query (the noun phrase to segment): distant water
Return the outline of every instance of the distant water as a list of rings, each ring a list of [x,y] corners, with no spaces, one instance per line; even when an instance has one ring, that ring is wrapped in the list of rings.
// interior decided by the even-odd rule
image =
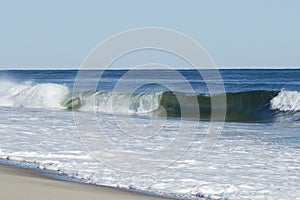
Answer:
[[[205,80],[194,70],[177,70],[191,86],[194,92],[187,91],[182,87],[183,81],[167,76],[171,72],[166,70],[148,71],[138,71],[136,76],[125,80],[120,90],[115,87],[127,72],[126,70],[106,71],[93,91],[89,84],[97,81],[96,72],[90,71],[91,77],[85,80],[86,89],[77,90],[73,88],[78,70],[54,70],[0,71],[0,136],[0,157],[32,166],[57,171],[70,177],[81,179],[86,182],[134,190],[177,198],[244,199],[273,199],[277,198],[294,199],[300,196],[300,85],[300,69],[270,70],[229,70],[220,70],[223,83],[212,75]],[[117,147],[129,153],[148,152],[161,148],[170,143],[178,131],[183,131],[193,137],[191,145],[179,159],[173,161],[161,170],[147,174],[139,174],[117,171],[98,161],[82,146],[73,117],[74,112],[83,119],[89,119],[90,114],[95,113],[105,133]],[[214,147],[204,160],[199,158],[198,154],[211,119],[212,101],[226,97],[226,105],[216,105],[220,107],[226,106],[226,112],[224,128]],[[159,134],[147,139],[125,136],[120,133],[120,128],[111,122],[131,119],[137,124],[149,124],[149,115],[164,125]],[[223,84],[225,89],[222,93],[209,91],[207,84],[213,84],[217,88]],[[147,79],[149,73],[159,74],[162,78],[151,81]],[[128,89],[134,85],[142,85],[133,92]],[[191,115],[183,115],[182,108],[188,109]],[[196,131],[192,128],[195,121],[200,124]],[[175,88],[176,92],[164,86],[164,83]],[[88,128],[84,131],[92,135],[94,130]],[[218,124],[223,117],[217,118],[212,123]],[[185,125],[183,129],[178,128],[179,121]],[[151,132],[147,126],[144,133]],[[128,164],[136,161],[127,159]],[[193,113],[196,108],[200,113]],[[161,160],[169,159],[162,156]]]

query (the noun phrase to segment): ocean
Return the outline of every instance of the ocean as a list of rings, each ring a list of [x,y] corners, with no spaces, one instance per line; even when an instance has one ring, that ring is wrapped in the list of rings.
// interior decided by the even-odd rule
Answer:
[[[81,71],[85,76],[78,76],[79,70],[0,70],[0,155],[1,163],[47,171],[51,171],[56,178],[113,187],[176,199],[300,199],[300,69],[220,69],[221,80],[217,78],[208,70],[201,70],[206,74],[205,78],[195,70],[176,70],[180,77],[171,75],[171,70],[137,70],[129,76],[127,70],[89,71]]]

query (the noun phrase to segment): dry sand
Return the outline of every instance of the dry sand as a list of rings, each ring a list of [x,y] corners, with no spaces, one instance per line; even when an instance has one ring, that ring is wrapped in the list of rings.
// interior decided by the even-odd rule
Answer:
[[[141,200],[162,199],[164,198],[153,197],[141,194],[111,188],[85,184],[69,182],[57,180],[46,178],[36,174],[32,171],[28,169],[23,169],[4,165],[0,165],[0,199],[11,200],[61,200],[59,199],[68,200],[128,200]]]

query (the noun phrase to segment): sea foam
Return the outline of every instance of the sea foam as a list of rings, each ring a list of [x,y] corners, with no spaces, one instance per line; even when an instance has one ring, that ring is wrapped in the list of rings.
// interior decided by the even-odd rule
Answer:
[[[275,97],[271,100],[271,109],[275,110],[286,111],[300,111],[300,92],[294,91],[285,91],[283,90]]]
[[[64,97],[69,91],[67,87],[63,85],[48,83],[34,84],[30,82],[26,82],[19,84],[14,83],[7,81],[2,81],[0,84],[1,85],[0,90],[0,106],[17,107],[41,108],[51,108],[49,109],[63,108],[60,103]]]

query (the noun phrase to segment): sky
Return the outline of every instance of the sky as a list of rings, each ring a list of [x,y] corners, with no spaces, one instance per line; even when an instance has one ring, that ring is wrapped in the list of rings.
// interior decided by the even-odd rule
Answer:
[[[279,1],[275,0],[247,0],[243,1],[235,0],[218,1],[214,0],[207,1],[195,0],[184,1],[168,0],[135,0],[86,1],[66,0],[37,1],[32,0],[22,1],[13,0],[9,1],[0,1],[0,69],[54,69],[78,68],[90,51],[98,44],[107,38],[120,32],[135,28],[150,27],[159,27],[173,29],[183,33],[193,38],[205,48],[219,68],[242,68],[265,67],[269,68],[276,67],[292,68],[300,66],[300,1],[294,0]]]

